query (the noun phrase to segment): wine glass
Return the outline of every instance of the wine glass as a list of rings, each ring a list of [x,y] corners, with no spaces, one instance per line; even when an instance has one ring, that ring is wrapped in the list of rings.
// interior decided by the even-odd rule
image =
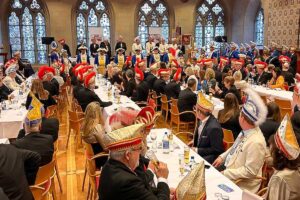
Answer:
[[[157,150],[156,140],[157,136],[156,132],[152,131],[151,130],[150,137],[152,141],[152,148],[153,152],[156,152]]]
[[[153,150],[149,150],[147,151],[145,156],[153,163],[156,168],[158,168],[159,162],[159,161],[156,156]]]
[[[184,165],[184,155],[183,154],[179,154],[179,165],[180,177],[184,176],[184,170],[185,172]]]

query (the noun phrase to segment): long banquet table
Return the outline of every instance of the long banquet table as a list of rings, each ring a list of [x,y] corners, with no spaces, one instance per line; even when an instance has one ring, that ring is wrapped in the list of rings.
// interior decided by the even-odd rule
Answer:
[[[192,150],[190,150],[190,156],[194,156],[196,163],[199,163],[204,160],[206,165],[208,165],[211,167],[209,169],[205,169],[205,174],[206,194],[208,200],[217,200],[219,195],[226,196],[232,200],[238,200],[242,199],[243,191],[236,185],[230,180],[218,171],[195,152]],[[159,160],[167,163],[169,171],[168,183],[171,188],[176,188],[179,183],[184,177],[188,173],[186,172],[183,177],[180,175],[179,166],[179,156],[183,156],[184,152],[184,147],[186,146],[178,137],[174,136],[173,140],[176,147],[173,152],[169,152],[169,154],[164,154],[162,148],[159,148],[161,142],[165,132],[171,133],[169,129],[151,129],[150,135],[154,132],[156,133],[157,137],[156,141],[158,145],[157,152],[155,153],[158,159]],[[226,192],[218,187],[219,184],[223,184],[229,187],[234,190],[231,192]],[[148,146],[151,147],[152,145],[150,136],[147,138]]]
[[[289,91],[282,90],[276,89],[271,89],[266,87],[254,85],[252,85],[253,90],[257,92],[259,95],[264,96],[268,96],[272,101],[275,98],[285,100],[291,101],[292,103],[293,96],[293,92]]]

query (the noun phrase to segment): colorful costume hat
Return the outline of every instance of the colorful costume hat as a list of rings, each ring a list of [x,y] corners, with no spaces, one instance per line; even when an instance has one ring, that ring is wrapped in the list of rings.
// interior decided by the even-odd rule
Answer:
[[[205,165],[203,160],[201,163],[195,165],[195,166],[181,181],[178,185],[176,191],[176,200],[204,200],[206,197],[205,175]]]
[[[98,47],[97,52],[104,51],[102,52],[107,52],[107,49],[105,48],[99,48]]]
[[[137,67],[135,67],[135,76],[139,79],[137,80],[143,81],[144,79],[144,73]]]
[[[55,71],[54,68],[47,66],[42,66],[39,68],[38,75],[39,79],[42,80],[44,79],[45,75],[50,74],[48,73],[53,73],[51,74],[55,75]]]
[[[95,81],[95,79],[96,73],[94,72],[89,73],[86,77],[85,76],[84,83],[85,87],[88,87],[89,84]]]
[[[87,50],[88,48],[83,44],[77,49],[80,50]]]
[[[249,87],[244,90],[244,92],[248,95],[247,98],[246,103],[243,105],[242,110],[243,114],[246,116],[257,126],[261,125],[265,120],[267,115],[267,109],[263,101],[259,95],[253,90]]]
[[[262,68],[263,69],[267,67],[269,65],[267,63],[259,60],[256,60],[254,63],[254,65],[258,68]]]
[[[175,74],[174,75],[173,79],[176,81],[180,80],[181,76],[182,68],[178,68]]]
[[[298,158],[300,153],[300,150],[299,145],[292,126],[290,119],[288,115],[286,115],[282,121],[275,135],[275,142],[278,149],[282,151],[286,158],[287,158],[290,160],[294,160]]]
[[[170,73],[169,69],[159,69],[158,72],[158,76],[166,76],[170,74]]]
[[[142,133],[144,128],[144,124],[137,124],[133,125],[118,129],[107,134],[105,134],[104,139],[104,144],[105,142],[107,148],[111,151],[120,151],[125,150],[136,147],[141,147],[142,145]]]
[[[8,75],[12,73],[17,71],[17,67],[15,63],[10,63],[12,64],[6,65],[6,69],[5,70],[6,75]]]
[[[198,105],[205,110],[212,111],[214,110],[214,104],[209,100],[200,92],[198,94],[197,105]]]
[[[43,105],[35,96],[31,91],[30,93],[31,98],[32,96],[32,100],[30,105],[28,109],[28,112],[25,119],[25,123],[30,126],[40,123],[42,119],[42,117],[44,113],[44,109]]]

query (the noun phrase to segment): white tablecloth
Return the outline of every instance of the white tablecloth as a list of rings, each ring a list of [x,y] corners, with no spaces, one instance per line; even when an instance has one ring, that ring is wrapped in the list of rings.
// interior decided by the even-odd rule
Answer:
[[[288,100],[292,102],[293,96],[293,92],[289,91],[279,90],[272,89],[261,86],[252,86],[253,90],[254,90],[262,96],[268,96],[272,99],[276,98],[284,100]]]
[[[106,132],[110,132],[111,131],[111,127],[109,125],[109,117],[113,114],[119,110],[117,109],[126,108],[131,108],[135,110],[140,111],[141,109],[138,105],[129,98],[126,96],[121,95],[120,101],[119,105],[113,95],[114,93],[115,88],[116,87],[112,86],[112,95],[109,97],[108,98],[107,86],[99,83],[99,81],[96,81],[96,85],[98,86],[98,89],[95,90],[95,92],[99,97],[102,101],[111,101],[113,104],[110,106],[104,108],[103,111],[103,117],[105,124],[105,128]],[[102,84],[103,83],[107,81],[105,79],[101,79]]]
[[[5,101],[7,109],[6,110],[2,110],[0,120],[0,138],[16,138],[20,129],[23,127],[23,122],[26,116],[27,112],[26,108],[20,104],[27,102],[26,101],[27,94],[24,94],[21,96],[18,95],[18,91],[14,91],[13,93],[15,97],[15,99],[18,99],[18,102],[15,104],[10,103],[12,102],[6,101]]]
[[[219,199],[215,195],[216,193],[220,193],[224,196],[228,196],[230,200],[238,200],[242,199],[242,195],[243,191],[231,181],[219,172],[213,167],[208,163],[205,160],[205,164],[211,166],[209,169],[205,169],[205,176],[206,190],[207,200],[215,200]],[[168,154],[164,154],[161,149],[157,149],[156,155],[159,160],[167,163],[169,171],[168,183],[171,188],[176,188],[179,183],[183,178],[185,176],[180,176],[179,167],[179,155],[184,153],[184,148],[185,144],[178,138],[174,135],[174,143],[178,145],[180,149],[174,149],[174,151]],[[157,138],[156,140],[158,144],[162,141],[163,135],[166,131],[167,132],[171,131],[167,129],[153,129],[151,131],[155,131],[157,134]],[[194,156],[196,163],[198,163],[204,159],[195,152],[190,149],[190,156]],[[232,192],[228,193],[224,191],[217,186],[220,184],[224,184],[234,190]],[[148,146],[152,147],[152,144],[148,144]],[[151,141],[151,139],[149,138],[146,140]]]

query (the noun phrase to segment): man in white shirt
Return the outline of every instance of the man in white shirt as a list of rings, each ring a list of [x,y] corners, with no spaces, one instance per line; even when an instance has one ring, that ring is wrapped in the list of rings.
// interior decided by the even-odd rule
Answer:
[[[150,57],[150,56],[152,53],[152,51],[155,46],[154,38],[151,36],[149,36],[149,39],[147,43],[146,44],[147,61],[147,67],[149,67]]]

